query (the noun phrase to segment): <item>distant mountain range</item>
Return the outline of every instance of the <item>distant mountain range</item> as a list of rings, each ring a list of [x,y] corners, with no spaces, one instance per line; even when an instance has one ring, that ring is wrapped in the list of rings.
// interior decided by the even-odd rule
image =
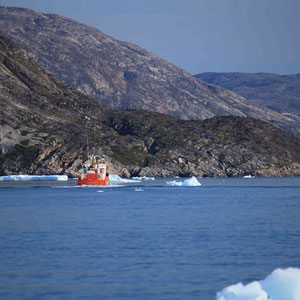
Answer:
[[[281,75],[269,73],[219,73],[209,72],[207,73],[198,74],[194,76],[201,80],[224,88],[244,97],[254,103],[263,106],[290,117],[300,122],[300,74],[290,75]]]
[[[0,175],[17,174],[65,174],[76,176],[81,163],[86,158],[88,137],[90,152],[101,155],[108,163],[110,173],[116,173],[122,176],[201,176],[240,176],[248,174],[263,176],[300,176],[300,140],[271,124],[258,120],[241,117],[216,117],[202,121],[186,121],[158,113],[142,111],[118,111],[108,108],[91,98],[64,85],[53,76],[43,71],[29,56],[26,52],[0,33],[0,107],[1,111],[0,130]]]
[[[288,115],[284,115],[263,107],[258,106],[242,97],[223,88],[200,81],[190,74],[170,63],[135,45],[125,42],[118,41],[96,29],[73,20],[52,14],[42,14],[29,9],[6,7],[0,7],[0,29],[4,34],[26,50],[38,63],[43,69],[53,74],[64,83],[90,96],[104,104],[116,109],[140,109],[158,112],[184,119],[197,119],[201,120],[215,116],[225,116],[230,115],[250,117],[270,122],[300,137],[300,124]]]

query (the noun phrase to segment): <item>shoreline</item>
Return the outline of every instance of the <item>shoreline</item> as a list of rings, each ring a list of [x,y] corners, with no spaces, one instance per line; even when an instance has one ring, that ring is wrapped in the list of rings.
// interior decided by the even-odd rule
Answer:
[[[204,178],[197,178],[201,184],[200,188],[207,187],[278,187],[300,187],[300,177],[257,177],[253,178],[231,177],[206,177]],[[0,188],[19,188],[38,187],[77,187],[77,179],[70,179],[66,181],[0,181]],[[168,187],[167,182],[171,180],[181,182],[187,178],[182,177],[180,178],[157,178],[152,181],[145,181],[129,183],[114,183],[110,186],[106,188],[117,186],[120,187]],[[176,187],[168,186],[171,188],[192,188],[190,187],[178,186]]]

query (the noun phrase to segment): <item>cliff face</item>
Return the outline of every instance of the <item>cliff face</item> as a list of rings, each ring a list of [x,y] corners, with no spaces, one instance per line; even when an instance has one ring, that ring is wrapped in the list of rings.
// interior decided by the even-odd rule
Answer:
[[[235,93],[240,95],[254,103],[271,109],[280,113],[286,115],[300,123],[300,74],[290,75],[283,75],[267,73],[217,73],[209,72],[207,73],[197,74],[195,77],[206,82],[225,88]]]
[[[216,117],[202,121],[185,121],[176,119],[164,118],[160,115],[143,112],[136,114],[136,112],[115,112],[115,116],[109,123],[121,136],[134,136],[143,140],[149,157],[155,157],[155,160],[149,160],[147,166],[141,170],[141,175],[151,175],[153,171],[161,176],[179,175],[184,176],[198,175],[211,176],[241,176],[247,174],[252,174],[260,176],[285,176],[299,172],[299,145],[300,140],[270,124],[259,120],[240,117]],[[291,160],[291,164],[286,162]]]
[[[1,111],[0,132],[0,174],[65,174],[76,176],[81,162],[85,159],[87,135],[89,140],[90,153],[99,154],[107,160],[110,173],[116,173],[122,176],[142,175],[155,176],[189,176],[193,175],[216,176],[238,176],[249,174],[267,176],[300,176],[300,140],[276,127],[262,121],[240,117],[217,117],[203,121],[186,121],[157,113],[133,110],[129,111],[116,111],[105,107],[93,99],[65,86],[51,75],[40,69],[31,59],[25,51],[0,34],[0,107]]]
[[[67,18],[54,15],[38,13],[27,9],[0,7],[0,29],[3,33],[25,49],[38,63],[42,68],[51,73],[67,85],[72,87],[115,109],[140,109],[158,112],[178,117],[182,119],[201,119],[210,118],[217,115],[231,115],[252,117],[270,122],[295,134],[300,134],[300,126],[292,119],[265,108],[258,107],[239,96],[222,88],[199,81],[190,74],[168,62],[137,46],[129,43],[118,41],[96,29]]]

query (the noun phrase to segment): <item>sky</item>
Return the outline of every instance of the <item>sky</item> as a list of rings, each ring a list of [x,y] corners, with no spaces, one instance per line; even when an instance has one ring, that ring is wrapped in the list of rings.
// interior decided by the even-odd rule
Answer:
[[[268,72],[282,74],[291,74],[300,73],[300,0],[8,0],[0,0],[0,5],[30,8],[43,13],[53,13],[72,18],[78,21],[95,27],[107,34],[117,39],[134,43],[171,62],[194,74],[205,72]]]

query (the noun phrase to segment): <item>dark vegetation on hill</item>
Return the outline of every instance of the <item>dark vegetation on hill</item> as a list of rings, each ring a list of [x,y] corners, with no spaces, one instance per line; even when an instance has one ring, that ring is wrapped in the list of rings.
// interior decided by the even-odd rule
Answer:
[[[216,176],[239,176],[247,174],[270,176],[300,175],[300,140],[278,128],[262,121],[240,117],[216,117],[203,121],[186,121],[157,113],[142,111],[117,111],[107,108],[91,98],[65,86],[53,76],[45,72],[29,57],[25,51],[0,34],[0,107],[1,111],[0,130],[0,174],[63,174],[76,175],[82,161],[86,156],[86,138],[88,134],[90,151],[101,155],[108,161],[110,173],[117,173],[123,176],[137,175],[166,176],[189,176],[193,175]]]
[[[256,118],[272,123],[296,135],[300,135],[300,126],[291,118],[262,107],[257,106],[238,95],[219,87],[198,80],[190,74],[170,63],[135,45],[125,42],[118,41],[96,29],[70,19],[51,14],[43,14],[27,9],[7,7],[0,7],[0,29],[4,34],[26,50],[38,63],[43,69],[53,74],[64,83],[90,96],[104,104],[116,109],[140,109],[168,114],[183,119],[204,119],[216,116],[232,115]]]

